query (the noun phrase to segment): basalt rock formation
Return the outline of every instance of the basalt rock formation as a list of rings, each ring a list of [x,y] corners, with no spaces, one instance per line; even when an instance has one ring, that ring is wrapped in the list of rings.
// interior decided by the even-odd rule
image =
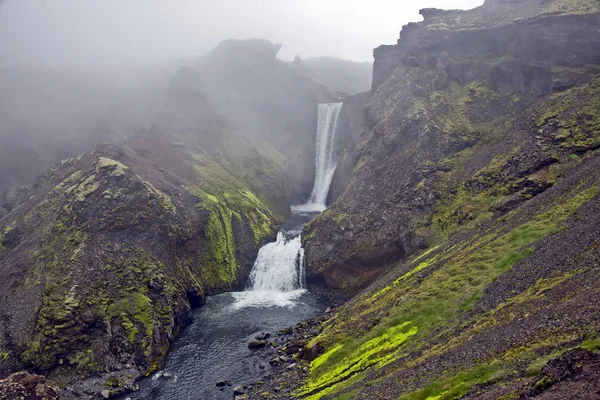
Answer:
[[[597,126],[598,65],[600,61],[597,3],[592,1],[514,2],[489,2],[472,11],[423,10],[425,21],[404,26],[398,45],[378,47],[375,51],[373,92],[364,104],[364,122],[360,132],[346,149],[332,192],[339,199],[307,228],[303,236],[309,264],[309,275],[323,276],[331,288],[354,290],[367,284],[397,262],[447,236],[457,228],[465,227],[496,211],[494,202],[505,202],[513,208],[530,196],[540,193],[552,185],[552,181],[539,182],[553,164],[561,164],[572,154],[582,154],[598,146]],[[502,180],[501,188],[495,178]]]
[[[593,1],[541,0],[490,1],[471,11],[422,10],[425,21],[404,26],[398,44],[375,49],[373,91],[365,102],[363,127],[347,146],[337,179],[343,190],[331,206],[304,229],[303,240],[308,264],[308,277],[357,295],[321,326],[321,332],[306,345],[308,376],[292,394],[302,399],[489,399],[598,397],[594,375],[599,347],[600,317],[597,307],[600,277],[600,26],[600,3]]]

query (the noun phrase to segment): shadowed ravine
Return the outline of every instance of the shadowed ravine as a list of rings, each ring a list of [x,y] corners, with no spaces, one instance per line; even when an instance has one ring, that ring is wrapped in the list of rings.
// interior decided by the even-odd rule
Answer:
[[[227,293],[208,298],[206,305],[195,312],[194,321],[174,344],[167,358],[163,369],[141,382],[140,391],[127,397],[133,399],[231,399],[235,386],[250,384],[269,374],[271,367],[260,354],[270,350],[251,350],[247,344],[262,332],[274,333],[320,313],[324,306],[305,288],[304,269],[304,251],[301,244],[302,227],[320,211],[324,210],[328,191],[336,166],[334,151],[335,136],[341,103],[319,104],[319,114],[316,136],[316,168],[315,181],[311,196],[305,205],[293,207],[294,213],[284,224],[275,241],[264,245],[260,250],[251,272],[247,291]]]
[[[241,292],[227,293],[207,298],[207,304],[195,311],[193,324],[187,328],[175,342],[167,357],[164,367],[150,378],[143,380],[140,385],[140,391],[121,397],[135,399],[232,399],[234,386],[252,383],[269,374],[271,367],[260,354],[270,350],[250,350],[247,345],[260,332],[270,332],[276,337],[278,331],[319,314],[325,306],[303,287],[303,253],[299,237],[302,227],[315,214],[295,214],[286,221],[276,241],[265,245],[260,251],[253,269],[248,290]],[[232,386],[217,387],[217,382],[229,381]]]

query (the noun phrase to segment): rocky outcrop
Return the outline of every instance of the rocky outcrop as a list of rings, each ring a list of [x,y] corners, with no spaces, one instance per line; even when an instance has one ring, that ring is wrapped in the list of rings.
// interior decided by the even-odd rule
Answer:
[[[600,320],[598,311],[600,220],[600,74],[600,37],[595,29],[600,23],[600,7],[597,2],[524,0],[520,1],[488,1],[481,7],[468,12],[424,10],[424,22],[404,27],[398,45],[376,49],[374,92],[366,104],[363,130],[349,145],[354,163],[349,183],[334,203],[306,227],[302,236],[308,262],[307,279],[322,280],[330,287],[358,294],[331,317],[303,348],[308,374],[297,379],[290,397],[310,399],[412,399],[463,398],[467,399],[596,397]]]
[[[44,373],[53,384],[64,387],[90,376],[92,393],[106,390],[110,396],[133,386],[134,379],[158,369],[168,349],[182,327],[190,322],[190,307],[201,305],[207,295],[243,287],[259,247],[275,233],[275,225],[289,210],[289,197],[283,165],[243,140],[243,135],[217,116],[215,125],[201,127],[202,135],[184,136],[173,130],[170,136],[158,134],[120,146],[105,144],[78,157],[60,162],[39,178],[24,198],[2,221],[0,231],[0,374],[22,369]],[[246,144],[230,148],[230,142]],[[212,116],[198,117],[210,122]]]
[[[365,107],[371,95],[370,91],[356,95],[350,96],[343,102],[342,109],[340,113],[336,136],[336,153],[340,154],[339,160],[332,181],[328,195],[327,204],[333,203],[341,194],[347,185],[351,177],[352,171],[357,162],[360,157],[355,153],[355,148],[363,128],[366,122],[366,114]]]
[[[56,389],[47,385],[43,376],[29,374],[25,372],[20,372],[11,375],[7,378],[3,380],[0,380],[0,399],[7,399],[48,400],[54,400],[58,399],[58,395]]]
[[[424,10],[424,22],[404,26],[398,45],[381,47],[375,50],[373,93],[367,103],[362,133],[348,146],[338,175],[353,174],[336,202],[305,229],[303,240],[309,265],[308,276],[323,277],[330,287],[354,291],[366,285],[399,261],[456,231],[474,226],[482,215],[492,216],[499,210],[489,203],[508,201],[511,207],[543,191],[553,184],[551,165],[566,162],[571,153],[581,154],[598,147],[596,98],[598,78],[595,68],[600,63],[597,3],[560,1],[544,2],[531,0],[514,3],[490,2],[472,11],[450,11]],[[341,192],[336,182],[331,195]],[[493,178],[501,176],[501,186]]]

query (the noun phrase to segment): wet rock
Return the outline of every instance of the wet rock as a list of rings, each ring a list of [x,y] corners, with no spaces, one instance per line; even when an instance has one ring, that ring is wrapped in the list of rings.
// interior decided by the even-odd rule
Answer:
[[[219,387],[231,386],[232,385],[230,381],[228,380],[223,380],[225,381],[220,381],[216,383],[216,386]]]
[[[280,355],[282,356],[278,356],[273,358],[268,362],[272,365],[280,365],[287,362],[290,359],[286,356],[284,355]]]
[[[293,333],[293,329],[292,327],[289,327],[285,328],[280,332],[284,335],[288,335]]]
[[[234,395],[243,395],[245,393],[244,388],[242,385],[239,385],[234,388]]]
[[[264,332],[257,334],[255,337],[256,340],[260,340],[258,341],[269,339],[267,338],[271,337],[271,334],[267,332]]]
[[[267,341],[265,340],[253,340],[248,343],[248,348],[252,349],[256,349],[265,347],[267,345]]]
[[[295,363],[293,363],[291,364],[286,367],[288,370],[292,370],[296,368],[297,366],[297,364]]]

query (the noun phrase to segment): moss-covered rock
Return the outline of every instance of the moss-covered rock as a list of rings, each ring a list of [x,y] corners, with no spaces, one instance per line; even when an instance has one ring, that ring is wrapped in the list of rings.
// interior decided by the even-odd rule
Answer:
[[[239,288],[246,280],[259,247],[275,234],[275,228],[289,204],[282,163],[248,146],[227,152],[227,146],[218,152],[172,147],[168,138],[157,136],[120,147],[104,145],[78,158],[59,163],[38,180],[29,197],[11,212],[0,227],[2,275],[0,309],[5,322],[0,329],[1,373],[22,367],[45,374],[52,383],[64,386],[93,375],[101,378],[108,371],[122,371],[126,375],[113,377],[127,383],[108,388],[113,395],[129,388],[136,377],[153,372],[159,368],[170,345],[182,327],[190,321],[189,308],[202,304],[205,295]],[[240,169],[237,163],[256,163],[252,168]],[[235,155],[236,163],[225,161]],[[270,180],[262,180],[269,173]]]

